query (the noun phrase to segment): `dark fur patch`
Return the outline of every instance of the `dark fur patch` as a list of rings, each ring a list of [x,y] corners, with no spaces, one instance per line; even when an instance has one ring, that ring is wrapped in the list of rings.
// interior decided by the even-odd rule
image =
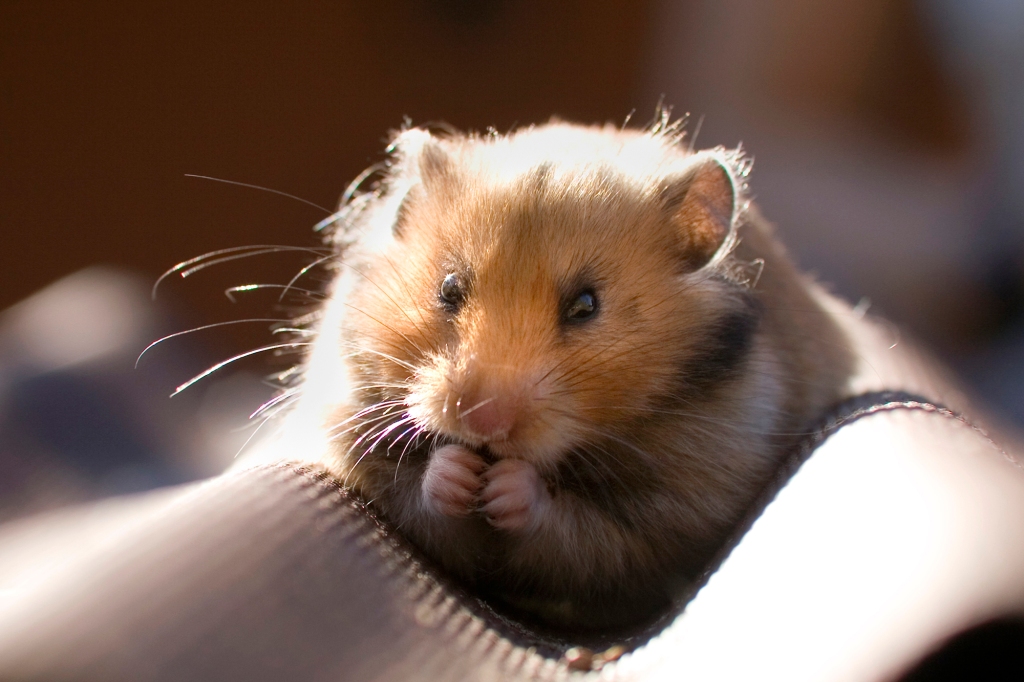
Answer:
[[[729,312],[710,325],[699,345],[701,350],[688,358],[679,369],[678,378],[679,386],[685,394],[701,393],[711,390],[718,384],[736,374],[748,356],[762,315],[763,305],[750,294],[744,296],[742,307]]]

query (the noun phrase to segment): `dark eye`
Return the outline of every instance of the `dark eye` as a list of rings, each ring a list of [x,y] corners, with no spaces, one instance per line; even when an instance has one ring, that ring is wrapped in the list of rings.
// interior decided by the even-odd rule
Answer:
[[[448,307],[455,308],[463,301],[464,295],[464,291],[462,283],[458,275],[454,273],[450,273],[442,281],[439,292],[439,297],[442,303]]]
[[[586,290],[582,292],[567,306],[563,315],[564,320],[568,322],[580,322],[585,321],[593,317],[597,311],[597,300],[595,294],[592,290]]]

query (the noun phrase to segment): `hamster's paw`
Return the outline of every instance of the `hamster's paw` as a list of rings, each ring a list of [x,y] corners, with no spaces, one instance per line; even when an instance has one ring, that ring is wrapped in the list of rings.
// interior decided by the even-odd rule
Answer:
[[[535,524],[544,514],[550,500],[550,494],[533,465],[525,461],[513,459],[502,459],[486,470],[483,475],[485,485],[480,497],[483,504],[481,509],[491,524],[500,529],[513,532],[524,530]]]
[[[436,512],[453,517],[468,515],[472,511],[482,484],[480,476],[485,467],[485,462],[473,451],[462,445],[445,445],[431,453],[422,482],[422,494],[425,505]]]

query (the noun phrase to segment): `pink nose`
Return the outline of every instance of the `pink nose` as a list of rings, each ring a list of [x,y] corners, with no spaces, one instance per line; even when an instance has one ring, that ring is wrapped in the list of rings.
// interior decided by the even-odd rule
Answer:
[[[464,396],[460,406],[461,410],[459,416],[464,427],[474,435],[487,440],[500,440],[506,437],[515,425],[518,409],[515,400],[506,395],[493,395],[478,399],[474,397],[468,400],[469,396]]]

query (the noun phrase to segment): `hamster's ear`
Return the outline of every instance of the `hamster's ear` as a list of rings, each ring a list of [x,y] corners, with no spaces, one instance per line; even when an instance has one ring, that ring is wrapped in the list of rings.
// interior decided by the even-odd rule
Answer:
[[[391,147],[397,154],[401,168],[401,173],[413,182],[419,180],[428,192],[440,190],[454,175],[455,164],[444,149],[439,140],[432,136],[430,132],[420,128],[413,128],[402,132],[394,140]]]
[[[695,270],[707,264],[715,255],[726,241],[730,233],[737,209],[737,195],[732,175],[724,163],[715,154],[697,154],[692,166],[681,175],[669,178],[663,185],[662,196],[669,219],[682,241],[684,254],[688,266]]]
[[[391,191],[398,204],[394,211],[392,235],[400,239],[406,230],[412,205],[423,200],[426,195],[440,195],[447,191],[455,174],[455,165],[441,143],[426,130],[419,128],[411,128],[403,131],[394,137],[388,151],[393,155],[392,172],[390,183]]]

